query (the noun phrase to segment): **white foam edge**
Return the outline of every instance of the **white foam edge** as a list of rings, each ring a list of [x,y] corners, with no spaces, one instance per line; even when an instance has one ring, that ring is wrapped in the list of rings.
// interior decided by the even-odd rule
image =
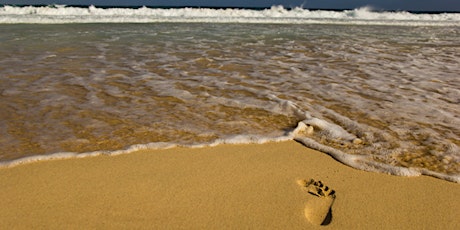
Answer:
[[[224,139],[218,139],[212,142],[201,144],[195,144],[187,145],[175,143],[159,142],[133,145],[126,149],[111,151],[98,151],[82,153],[70,152],[62,152],[43,155],[38,155],[25,157],[8,161],[0,162],[0,168],[9,168],[21,165],[44,161],[87,158],[87,157],[106,156],[114,156],[136,152],[142,150],[155,150],[168,149],[177,147],[194,148],[212,147],[224,144],[261,144],[271,142],[280,142],[292,140],[291,136],[282,136],[273,138],[269,138],[255,135],[236,135],[232,137]]]
[[[97,151],[84,153],[66,152],[55,153],[46,155],[39,155],[26,157],[4,162],[0,162],[0,168],[8,168],[43,161],[74,159],[101,156],[114,156],[131,153],[142,150],[151,150],[168,149],[177,147],[196,148],[212,147],[225,144],[262,144],[270,142],[281,142],[294,140],[308,147],[327,154],[336,160],[344,164],[359,170],[389,174],[399,176],[415,177],[423,175],[430,176],[452,182],[460,183],[460,175],[448,175],[421,168],[408,168],[390,165],[374,161],[367,155],[355,155],[347,154],[339,150],[321,144],[308,137],[301,137],[298,135],[305,126],[299,125],[303,123],[302,120],[296,128],[284,136],[269,138],[256,135],[236,135],[232,137],[224,139],[218,139],[210,143],[190,145],[186,145],[174,143],[160,142],[133,145],[128,148],[123,150],[107,151]]]
[[[140,144],[131,146],[128,148],[123,150],[107,151],[98,151],[82,153],[70,152],[61,152],[44,155],[38,155],[30,156],[8,161],[0,162],[0,168],[8,168],[26,164],[42,161],[60,160],[69,159],[74,159],[92,157],[104,155],[109,156],[113,156],[130,153],[141,150],[146,149],[165,149],[172,148],[178,145],[173,143],[157,142],[159,143]]]
[[[430,176],[456,183],[460,183],[460,175],[448,175],[421,168],[418,168],[394,166],[378,162],[371,159],[371,156],[365,155],[355,155],[347,154],[341,151],[328,146],[323,145],[310,138],[306,137],[302,137],[297,135],[300,131],[299,129],[304,127],[298,126],[292,133],[293,139],[296,141],[301,143],[307,147],[323,152],[327,154],[336,160],[340,162],[353,168],[365,171],[383,173],[398,176],[414,177],[423,175]]]

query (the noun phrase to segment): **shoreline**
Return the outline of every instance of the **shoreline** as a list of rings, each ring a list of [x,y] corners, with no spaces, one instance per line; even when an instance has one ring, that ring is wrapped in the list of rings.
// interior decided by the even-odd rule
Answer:
[[[308,148],[294,141],[258,144],[224,144],[211,147],[195,148],[178,147],[154,150],[141,150],[127,154],[34,162],[9,168],[0,168],[0,195],[6,199],[0,211],[0,225],[16,229],[44,228],[49,229],[67,228],[74,229],[96,228],[111,229],[115,228],[164,229],[192,228],[199,229],[230,229],[239,228],[264,229],[313,229],[325,227],[331,229],[435,229],[453,229],[460,224],[456,214],[460,208],[460,203],[455,201],[460,195],[460,188],[458,184],[427,176],[413,177],[402,177],[353,169],[335,160],[326,154]],[[322,181],[336,191],[336,198],[332,208],[332,218],[329,225],[319,227],[312,224],[303,216],[308,194],[298,186],[297,181],[311,178]]]

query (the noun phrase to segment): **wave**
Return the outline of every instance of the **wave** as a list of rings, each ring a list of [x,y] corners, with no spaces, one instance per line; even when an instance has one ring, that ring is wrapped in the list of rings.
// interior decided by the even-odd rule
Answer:
[[[369,6],[357,9],[340,11],[320,10],[311,10],[300,8],[287,9],[281,6],[273,6],[268,9],[257,10],[253,9],[224,8],[220,9],[208,8],[149,8],[144,6],[139,8],[101,8],[93,6],[85,7],[75,7],[62,5],[42,6],[14,6],[6,5],[0,8],[0,24],[9,24],[25,23],[44,24],[83,23],[149,23],[162,22],[235,23],[267,23],[290,24],[336,24],[381,25],[397,25],[458,26],[460,22],[460,13],[441,13],[437,14],[427,13],[412,13],[404,11],[396,12],[374,12]]]

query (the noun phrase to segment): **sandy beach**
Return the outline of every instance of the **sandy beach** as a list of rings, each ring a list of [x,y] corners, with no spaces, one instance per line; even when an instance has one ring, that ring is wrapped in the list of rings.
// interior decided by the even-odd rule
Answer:
[[[78,159],[46,161],[0,169],[0,194],[2,201],[0,212],[0,225],[2,229],[323,229],[458,229],[460,225],[460,184],[424,176],[411,178],[359,171],[342,164],[323,153],[309,149],[294,141],[276,143],[237,145],[224,145],[202,148],[178,148],[143,151],[117,156],[101,156]],[[328,225],[318,226],[309,222],[305,216],[304,209],[312,195],[300,186],[296,181],[311,178],[321,181],[335,191],[335,200],[331,209],[332,217]]]

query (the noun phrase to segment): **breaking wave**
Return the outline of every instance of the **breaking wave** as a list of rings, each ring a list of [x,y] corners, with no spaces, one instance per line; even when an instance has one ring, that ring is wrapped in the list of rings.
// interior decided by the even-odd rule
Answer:
[[[0,23],[5,24],[25,23],[50,24],[73,23],[144,23],[167,22],[201,23],[205,22],[218,23],[266,23],[289,24],[332,24],[399,25],[428,25],[433,26],[460,25],[460,13],[423,14],[413,13],[403,11],[399,12],[376,12],[367,7],[351,10],[338,11],[318,10],[311,10],[299,8],[287,9],[281,6],[273,6],[268,9],[257,10],[253,9],[246,9],[224,8],[220,9],[208,8],[151,8],[147,7],[135,8],[99,8],[94,6],[82,7],[76,7],[60,5],[44,6],[12,6],[6,5],[0,8]]]

